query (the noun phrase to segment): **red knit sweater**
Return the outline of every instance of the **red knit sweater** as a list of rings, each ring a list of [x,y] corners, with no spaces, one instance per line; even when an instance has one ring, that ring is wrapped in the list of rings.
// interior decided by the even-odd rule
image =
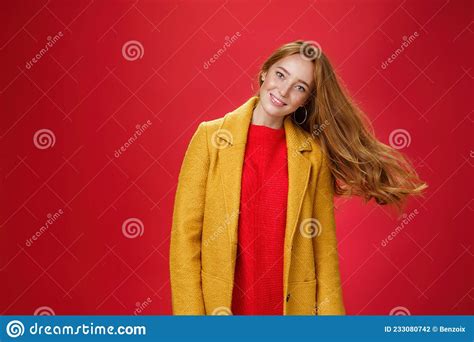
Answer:
[[[235,315],[283,315],[283,259],[288,187],[288,170],[286,141],[284,128],[276,129],[258,125],[250,124],[247,141],[241,184],[241,196],[238,235],[238,245],[235,274],[234,286],[231,311]]]

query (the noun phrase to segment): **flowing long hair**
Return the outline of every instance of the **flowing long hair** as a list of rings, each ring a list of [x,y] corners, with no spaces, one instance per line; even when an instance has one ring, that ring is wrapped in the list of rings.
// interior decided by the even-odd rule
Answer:
[[[341,85],[329,60],[316,43],[297,40],[283,45],[274,51],[268,59],[264,62],[258,75],[259,86],[263,85],[262,74],[267,72],[274,63],[287,56],[294,54],[299,54],[314,63],[314,89],[305,105],[307,112],[306,120],[302,122],[292,115],[293,122],[298,126],[311,134],[312,138],[318,141],[328,160],[333,180],[333,188],[336,195],[350,196],[354,195],[362,197],[366,202],[373,198],[379,204],[394,204],[400,211],[409,195],[421,195],[427,184],[420,180],[413,166],[407,158],[396,149],[379,141],[375,136],[373,128],[365,113],[355,104],[348,94],[347,90]]]

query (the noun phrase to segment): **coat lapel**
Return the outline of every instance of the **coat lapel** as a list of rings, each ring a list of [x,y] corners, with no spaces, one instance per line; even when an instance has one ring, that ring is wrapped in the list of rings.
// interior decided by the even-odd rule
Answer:
[[[245,150],[249,126],[251,122],[253,110],[259,99],[257,96],[253,96],[234,111],[227,114],[218,130],[214,134],[213,140],[219,145],[218,158],[219,172],[221,176],[223,195],[223,203],[225,207],[229,239],[231,243],[230,253],[231,279],[234,280],[234,273],[238,240],[238,221],[240,209],[241,182]],[[312,150],[311,141],[292,121],[289,114],[284,120],[284,125],[287,143],[288,163],[288,196],[286,226],[285,230],[284,283],[287,283],[291,254],[291,247],[302,204],[303,199],[308,183],[311,170],[311,163],[301,152]]]

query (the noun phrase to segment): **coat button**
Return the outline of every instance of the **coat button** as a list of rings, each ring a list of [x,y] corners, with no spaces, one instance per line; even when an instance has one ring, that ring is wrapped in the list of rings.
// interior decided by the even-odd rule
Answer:
[[[286,302],[288,302],[290,298],[290,294],[288,294],[286,298]]]

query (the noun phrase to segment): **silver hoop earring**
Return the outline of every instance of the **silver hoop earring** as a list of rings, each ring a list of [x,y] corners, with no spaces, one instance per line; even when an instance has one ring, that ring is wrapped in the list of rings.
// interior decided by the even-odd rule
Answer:
[[[296,115],[295,117],[296,111],[293,113],[293,117],[296,123],[300,125],[304,123],[306,121],[307,117],[307,111],[306,107],[302,106],[305,110],[305,116],[303,121],[302,122],[298,122],[296,119]]]

